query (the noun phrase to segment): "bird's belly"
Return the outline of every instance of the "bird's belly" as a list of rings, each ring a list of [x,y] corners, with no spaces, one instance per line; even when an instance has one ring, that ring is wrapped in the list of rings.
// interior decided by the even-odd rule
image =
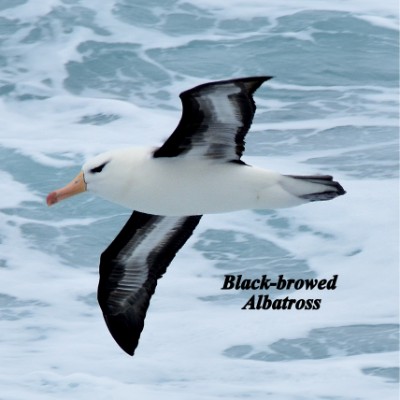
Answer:
[[[151,190],[147,191],[148,195],[143,198],[143,211],[165,215],[198,215],[202,214],[226,212],[246,208],[253,208],[256,193],[254,189],[248,187],[244,188],[239,182],[233,182],[229,175],[216,171],[210,176],[204,170],[202,174],[192,174],[190,178],[182,177],[169,176],[164,180],[159,182]]]
[[[159,163],[153,162],[140,177],[136,177],[134,184],[126,190],[125,196],[119,196],[119,203],[132,209],[147,213],[159,215],[196,215],[227,212],[244,209],[251,209],[272,208],[290,206],[296,204],[286,204],[283,200],[287,194],[282,192],[279,182],[280,174],[253,167],[231,163],[185,162],[163,160]]]

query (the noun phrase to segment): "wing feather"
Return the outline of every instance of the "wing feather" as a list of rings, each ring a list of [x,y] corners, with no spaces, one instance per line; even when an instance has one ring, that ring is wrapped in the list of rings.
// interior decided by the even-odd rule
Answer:
[[[175,157],[179,156],[196,157],[205,157],[225,161],[239,162],[245,147],[245,137],[252,123],[256,108],[252,95],[261,85],[265,81],[272,78],[267,76],[253,77],[213,82],[204,84],[184,92],[180,96],[183,108],[181,119],[176,129],[161,147],[154,152],[153,157]]]
[[[155,290],[158,280],[164,273],[176,254],[192,234],[202,216],[169,217],[147,214],[135,211],[119,234],[101,256],[100,263],[100,277],[98,289],[98,300],[110,332],[121,348],[132,356],[138,344],[139,338],[144,326],[144,321],[151,297]]]

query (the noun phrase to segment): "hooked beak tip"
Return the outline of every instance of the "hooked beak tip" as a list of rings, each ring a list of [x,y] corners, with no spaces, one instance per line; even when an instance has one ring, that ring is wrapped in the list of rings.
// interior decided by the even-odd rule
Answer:
[[[58,192],[54,191],[47,195],[46,202],[48,206],[51,206],[58,202],[58,198],[57,193]]]

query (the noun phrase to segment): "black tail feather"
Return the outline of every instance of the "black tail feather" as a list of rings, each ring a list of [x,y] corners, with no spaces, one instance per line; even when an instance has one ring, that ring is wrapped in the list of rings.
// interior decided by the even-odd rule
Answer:
[[[344,195],[346,192],[340,184],[336,181],[334,181],[332,176],[328,175],[313,175],[305,176],[291,175],[287,175],[287,176],[295,179],[307,181],[308,182],[322,185],[326,187],[326,190],[317,192],[298,195],[299,198],[305,199],[311,201],[321,201],[330,200],[338,196]]]

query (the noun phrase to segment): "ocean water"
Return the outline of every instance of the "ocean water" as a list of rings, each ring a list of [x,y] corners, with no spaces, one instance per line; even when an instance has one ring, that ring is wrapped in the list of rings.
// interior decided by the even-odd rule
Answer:
[[[222,2],[218,0],[105,0],[0,0],[0,299],[0,400],[93,399],[186,399],[356,400],[397,399],[399,387],[399,313],[398,154],[399,18],[397,1],[325,0],[255,0]],[[99,257],[126,221],[131,212],[86,194],[49,209],[45,204],[45,194],[71,180],[87,157],[112,148],[163,143],[180,119],[179,92],[202,82],[251,75],[274,75],[256,94],[258,111],[247,141],[245,162],[293,174],[331,174],[343,184],[348,194],[330,202],[314,203],[287,210],[246,211],[205,217],[158,284],[135,357],[126,357],[109,335],[96,300]],[[326,279],[338,276],[335,290],[221,290],[226,274],[251,278]],[[242,310],[251,296],[266,295],[271,299],[321,299],[319,310]]]

